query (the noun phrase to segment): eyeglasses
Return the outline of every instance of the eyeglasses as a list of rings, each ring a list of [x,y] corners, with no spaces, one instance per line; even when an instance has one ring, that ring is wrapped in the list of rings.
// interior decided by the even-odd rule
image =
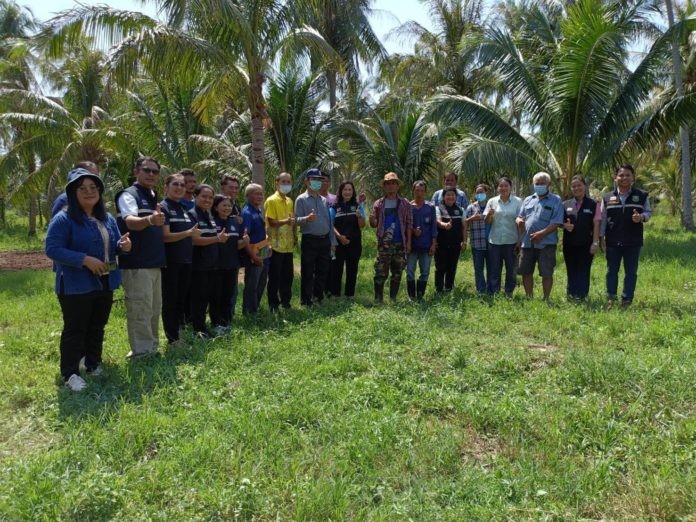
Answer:
[[[181,182],[172,182],[168,185],[170,186],[177,187],[185,187],[185,183]]]
[[[155,174],[159,174],[160,172],[160,170],[146,167],[140,167],[140,170],[145,173],[149,174],[151,173]]]
[[[94,185],[83,185],[77,188],[77,190],[82,193],[95,192],[99,190],[98,186]]]

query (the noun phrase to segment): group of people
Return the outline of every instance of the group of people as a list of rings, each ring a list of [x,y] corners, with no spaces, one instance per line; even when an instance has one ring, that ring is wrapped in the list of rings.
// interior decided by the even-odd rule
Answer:
[[[373,278],[375,303],[383,303],[387,281],[390,301],[396,302],[405,268],[408,298],[422,300],[429,282],[431,259],[435,260],[435,289],[437,293],[453,290],[460,254],[470,243],[477,293],[512,295],[520,273],[526,295],[532,297],[535,266],[541,278],[544,298],[548,298],[552,289],[559,229],[563,229],[563,252],[568,275],[567,296],[581,300],[588,296],[592,261],[599,248],[606,251],[608,269],[606,278],[607,298],[613,301],[617,299],[618,271],[623,260],[625,273],[622,302],[627,305],[633,300],[644,223],[652,215],[647,193],[633,187],[634,167],[622,164],[615,173],[616,189],[597,202],[588,196],[586,182],[580,175],[571,179],[572,198],[566,201],[550,191],[551,177],[542,171],[533,177],[534,193],[523,200],[513,195],[512,181],[504,176],[497,181],[497,195],[491,198],[486,184],[476,185],[471,205],[452,172],[428,202],[426,181],[412,184],[412,201],[401,195],[402,182],[396,173],[388,172],[380,182],[384,194],[365,212],[366,197],[349,180],[341,182],[336,195],[329,194],[329,177],[319,169],[308,169],[302,176],[305,190],[292,202],[293,177],[284,171],[275,178],[275,192],[265,200],[263,186],[252,183],[244,188],[245,205],[240,209],[237,200],[241,187],[238,178],[224,176],[218,195],[211,185],[197,183],[195,171],[186,169],[165,177],[163,200],[154,191],[160,180],[160,163],[152,157],[142,157],[135,161],[133,184],[115,195],[116,219],[108,213],[103,199],[104,185],[93,162],[81,162],[69,173],[65,193],[56,200],[46,239],[46,253],[54,262],[56,289],[64,320],[60,345],[62,377],[71,390],[80,391],[87,385],[80,373],[100,374],[104,329],[110,314],[114,290],[123,283],[130,350],[128,357],[134,359],[158,354],[160,314],[168,344],[175,347],[187,344],[179,336],[187,326],[200,338],[210,338],[228,330],[237,305],[239,269],[244,268],[242,313],[255,314],[266,291],[270,311],[291,308],[295,246],[300,243],[300,304],[308,307],[320,303],[326,295],[354,297],[362,247],[362,230],[368,221],[377,234],[377,252]]]

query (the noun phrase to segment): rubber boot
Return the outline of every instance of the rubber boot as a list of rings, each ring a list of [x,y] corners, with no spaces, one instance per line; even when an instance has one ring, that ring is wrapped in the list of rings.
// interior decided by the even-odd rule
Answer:
[[[392,303],[396,302],[399,289],[400,285],[400,280],[398,281],[390,280],[390,299]]]
[[[417,298],[418,300],[422,300],[424,297],[425,292],[427,284],[427,281],[417,281],[417,288],[416,292]]]
[[[383,298],[384,284],[385,283],[379,284],[375,282],[374,285],[375,299],[375,303],[380,304],[384,303],[383,302]]]
[[[416,299],[416,281],[407,280],[407,290],[409,298],[412,301]]]

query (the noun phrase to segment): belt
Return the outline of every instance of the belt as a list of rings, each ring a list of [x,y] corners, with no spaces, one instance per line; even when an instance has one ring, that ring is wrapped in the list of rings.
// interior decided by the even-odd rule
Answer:
[[[302,238],[321,240],[328,239],[329,235],[327,234],[323,235],[303,234],[302,233]]]

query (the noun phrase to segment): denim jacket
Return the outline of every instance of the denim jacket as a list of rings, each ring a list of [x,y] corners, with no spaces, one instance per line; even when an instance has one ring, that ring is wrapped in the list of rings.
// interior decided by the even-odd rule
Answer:
[[[91,256],[101,260],[104,256],[104,246],[102,236],[98,228],[97,224],[85,217],[82,223],[78,223],[69,216],[67,212],[59,212],[50,222],[45,241],[45,254],[55,262],[56,279],[55,288],[56,293],[61,294],[61,278],[63,283],[62,292],[67,295],[83,294],[104,289],[101,282],[101,278],[82,266],[85,256]],[[120,234],[114,217],[107,213],[106,227],[109,233],[110,243],[109,247],[110,263],[115,262]],[[108,274],[109,289],[113,290],[119,287],[121,280],[121,271],[117,268]]]

